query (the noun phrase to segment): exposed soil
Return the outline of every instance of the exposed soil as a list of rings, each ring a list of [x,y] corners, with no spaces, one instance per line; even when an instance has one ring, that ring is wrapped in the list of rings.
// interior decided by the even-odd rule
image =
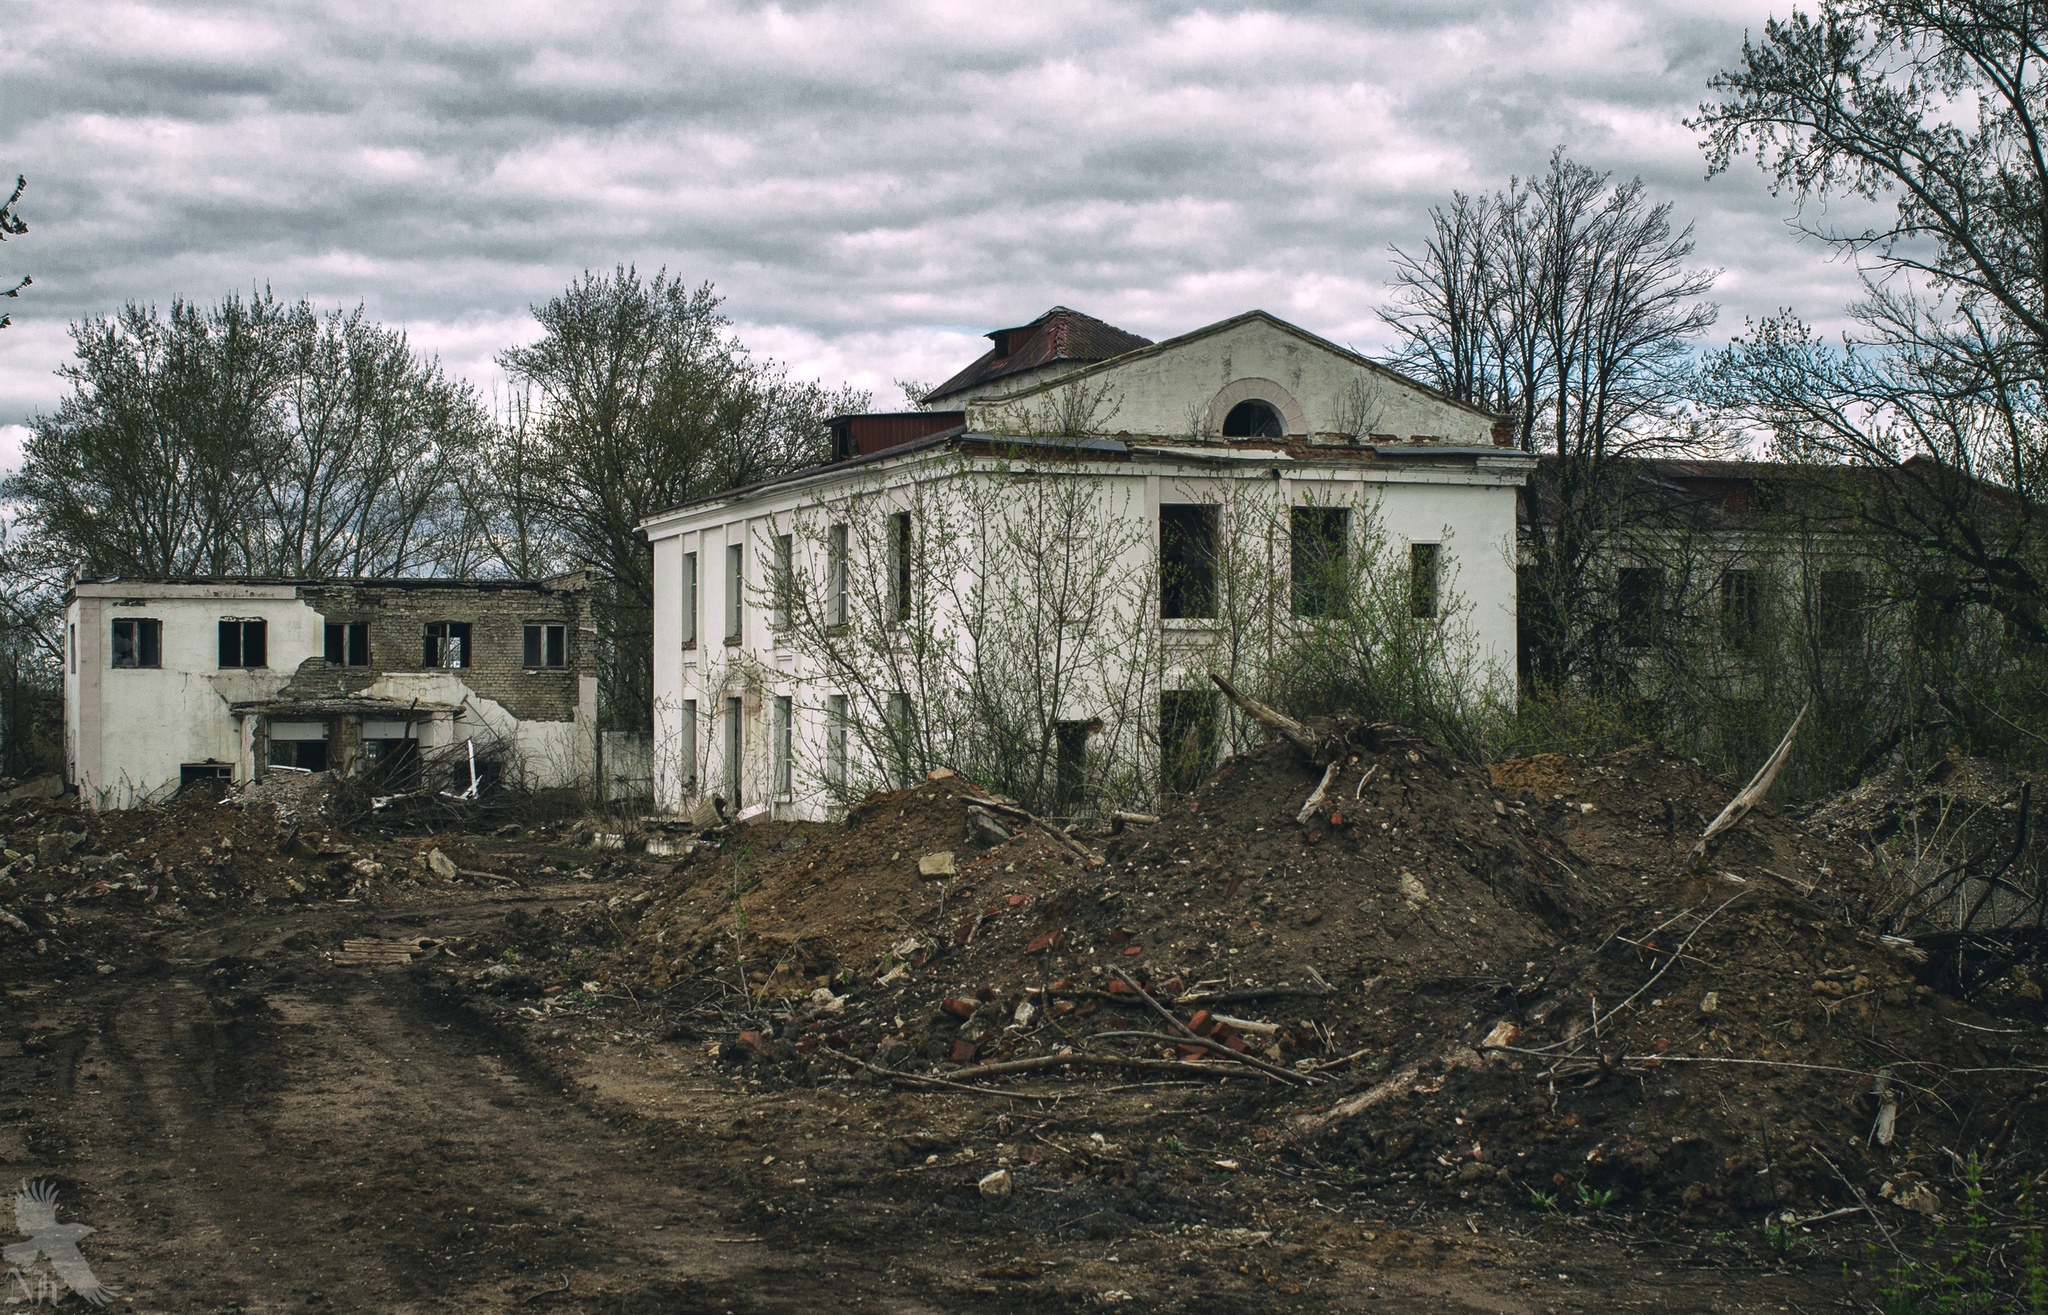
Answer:
[[[491,836],[345,834],[304,811],[245,810],[197,796],[166,810],[84,816],[63,799],[0,811],[0,906],[22,925],[0,925],[0,1172],[58,1182],[60,1218],[94,1226],[84,1254],[135,1310],[1032,1310],[1121,1305],[1164,1310],[1810,1310],[1867,1297],[1872,1217],[1901,1242],[1958,1213],[1956,1151],[1989,1157],[1995,1193],[2041,1171],[2043,1037],[2038,996],[2008,988],[1966,1003],[1934,971],[1857,922],[1880,892],[1862,844],[1760,809],[1695,870],[1684,853],[1729,790],[1660,751],[1467,767],[1391,726],[1339,726],[1348,746],[1317,813],[1295,820],[1323,773],[1284,743],[1232,761],[1158,824],[1063,842],[954,777],[868,800],[843,827],[764,824],[702,836],[682,860],[576,845],[601,825]],[[1792,1249],[1773,1249],[1763,1224],[1788,1212]]]

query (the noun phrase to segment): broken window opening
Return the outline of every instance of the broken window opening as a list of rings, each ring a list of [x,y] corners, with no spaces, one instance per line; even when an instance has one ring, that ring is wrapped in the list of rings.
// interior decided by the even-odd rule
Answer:
[[[793,704],[791,696],[779,695],[774,697],[772,735],[773,757],[772,770],[773,788],[777,798],[788,799],[793,795]]]
[[[1056,748],[1054,791],[1054,812],[1059,815],[1071,815],[1079,811],[1085,799],[1087,770],[1087,746],[1090,735],[1102,726],[1099,720],[1083,721],[1060,721],[1055,726]]]
[[[1290,565],[1293,613],[1299,617],[1320,618],[1342,615],[1347,592],[1349,515],[1346,507],[1297,506],[1290,509]]]
[[[231,783],[234,769],[230,763],[210,762],[181,763],[180,768],[180,792],[197,784],[216,781],[224,783]]]
[[[826,706],[826,775],[828,783],[836,789],[842,790],[846,787],[848,775],[848,731],[847,698],[842,694],[827,695]]]
[[[1662,627],[1664,572],[1660,567],[1623,567],[1617,573],[1616,606],[1617,639],[1621,647],[1628,649],[1647,649],[1656,642]]]
[[[828,582],[826,624],[831,627],[842,627],[848,623],[848,526],[842,522],[828,526],[827,548]]]
[[[370,665],[369,647],[369,625],[365,622],[330,622],[325,625],[325,661],[329,666],[344,667],[366,667]]]
[[[684,649],[695,648],[698,636],[698,555],[694,552],[682,554],[680,587],[681,597],[681,642]]]
[[[111,665],[116,668],[161,668],[161,620],[153,618],[128,619],[115,619],[112,623]]]
[[[1731,649],[1744,649],[1754,645],[1761,635],[1763,626],[1763,599],[1761,579],[1758,572],[1750,569],[1728,569],[1723,572],[1721,580],[1721,621],[1724,646]]]
[[[1161,788],[1166,795],[1188,794],[1198,786],[1214,762],[1218,741],[1218,722],[1216,696],[1207,691],[1164,691],[1160,697]]]
[[[1225,416],[1222,435],[1227,438],[1282,438],[1285,434],[1284,423],[1278,411],[1272,404],[1260,399],[1247,399],[1236,404]]]
[[[267,622],[260,619],[221,619],[218,630],[218,665],[222,668],[262,668],[267,666]]]
[[[686,793],[693,793],[698,785],[698,704],[696,699],[683,700],[678,740],[682,746],[681,777],[681,786]]]
[[[424,628],[422,666],[428,668],[460,669],[471,665],[471,623],[444,621],[425,624]]]
[[[1822,649],[1839,651],[1857,646],[1863,641],[1865,630],[1866,580],[1863,572],[1847,570],[1822,571],[1819,578],[1819,638]]]
[[[1419,618],[1436,618],[1439,614],[1441,603],[1441,545],[1437,543],[1413,543],[1410,547],[1409,602],[1410,615]]]
[[[772,542],[773,553],[771,586],[773,607],[772,626],[776,634],[786,634],[790,628],[795,583],[794,578],[794,547],[792,534],[775,535]]]
[[[1215,570],[1219,509],[1215,504],[1162,504],[1160,508],[1161,616],[1167,618],[1208,618],[1216,615]]]
[[[905,511],[892,514],[889,523],[889,565],[890,569],[888,602],[890,619],[899,622],[910,620],[912,612],[912,583],[913,524],[911,512]]]
[[[265,727],[267,744],[266,760],[269,767],[310,772],[325,771],[328,764],[328,725],[324,722],[291,722],[273,721]]]
[[[725,699],[724,729],[725,749],[724,777],[728,808],[735,813],[743,807],[742,792],[742,765],[744,745],[743,712],[742,700],[736,696]]]
[[[567,628],[565,623],[528,623],[523,628],[523,664],[527,669],[562,668],[567,666]]]
[[[739,544],[728,545],[726,555],[725,610],[726,628],[725,645],[738,647],[743,641],[743,594],[745,586],[743,549]]]

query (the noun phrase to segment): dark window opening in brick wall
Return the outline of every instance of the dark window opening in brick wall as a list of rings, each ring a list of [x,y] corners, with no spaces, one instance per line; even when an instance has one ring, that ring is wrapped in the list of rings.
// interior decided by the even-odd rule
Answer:
[[[331,666],[366,667],[370,665],[369,625],[365,622],[330,623],[325,625],[325,662]]]
[[[559,623],[528,623],[523,628],[523,664],[527,669],[562,668],[567,666],[567,626]]]
[[[422,666],[430,668],[467,668],[473,664],[471,645],[471,624],[466,622],[441,621],[427,624],[424,629],[422,656]]]

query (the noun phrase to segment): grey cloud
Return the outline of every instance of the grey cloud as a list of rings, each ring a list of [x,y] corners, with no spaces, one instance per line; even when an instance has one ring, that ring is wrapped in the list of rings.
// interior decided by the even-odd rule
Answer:
[[[490,373],[476,325],[527,325],[522,312],[583,270],[630,262],[715,281],[743,326],[806,369],[884,381],[981,330],[1067,301],[1157,337],[1259,304],[1370,350],[1392,244],[1414,245],[1433,202],[1539,169],[1553,145],[1620,176],[1638,174],[1698,227],[1702,263],[1726,267],[1724,329],[1790,301],[1825,319],[1850,295],[1849,273],[1794,242],[1757,177],[1740,173],[1710,183],[1683,118],[1770,2],[1691,3],[1314,3],[1264,9],[1145,2],[1006,11],[971,4],[577,5],[505,10],[438,2],[220,8],[147,0],[119,11],[30,0],[12,7],[20,72],[0,93],[6,165],[30,174],[30,237],[0,248],[0,272],[20,265],[38,279],[16,318],[58,324],[135,301],[206,298],[268,282],[281,294],[368,305],[462,368]],[[0,421],[54,402],[62,332],[0,336]]]

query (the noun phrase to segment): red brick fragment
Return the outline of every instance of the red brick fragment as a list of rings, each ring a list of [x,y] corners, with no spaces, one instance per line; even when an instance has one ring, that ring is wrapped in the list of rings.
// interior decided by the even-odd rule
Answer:
[[[1066,943],[1066,935],[1064,931],[1052,931],[1032,938],[1025,947],[1025,953],[1041,953],[1047,950],[1062,948]]]
[[[977,1007],[976,1002],[970,1000],[957,998],[948,998],[942,1002],[941,1007],[942,1011],[952,1016],[964,1019],[972,1016]]]
[[[1136,994],[1131,987],[1121,980],[1112,980],[1108,986],[1108,994],[1115,995],[1133,996]]]
[[[1136,956],[1143,953],[1143,947],[1135,944],[1126,947],[1123,951],[1124,956]]]
[[[953,1063],[960,1064],[970,1063],[975,1059],[978,1048],[975,1043],[957,1039],[953,1044],[950,1053],[950,1058]]]
[[[1203,1009],[1196,1012],[1188,1023],[1189,1030],[1199,1035],[1206,1035],[1212,1024],[1212,1016],[1210,1011]]]
[[[738,1033],[737,1039],[740,1043],[750,1046],[759,1053],[768,1053],[769,1045],[760,1032],[752,1030],[743,1030]]]
[[[1176,1050],[1180,1058],[1184,1060],[1199,1058],[1211,1052],[1204,1047],[1184,1043],[1176,1045]]]
[[[1120,946],[1133,938],[1134,934],[1130,931],[1121,929],[1112,930],[1109,936],[1109,941],[1112,946]]]
[[[1014,894],[1007,897],[1007,903],[1010,908],[1015,909],[1021,908],[1028,903],[1028,897],[1022,894]]]

